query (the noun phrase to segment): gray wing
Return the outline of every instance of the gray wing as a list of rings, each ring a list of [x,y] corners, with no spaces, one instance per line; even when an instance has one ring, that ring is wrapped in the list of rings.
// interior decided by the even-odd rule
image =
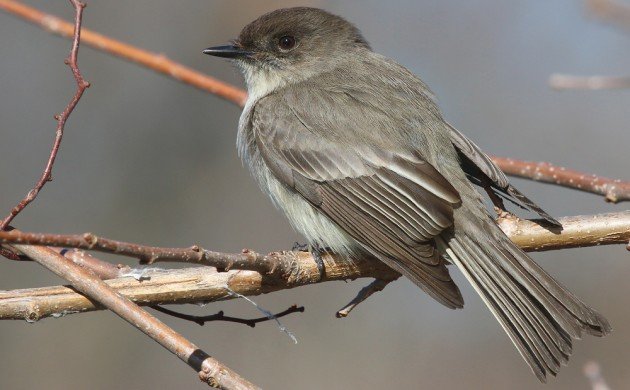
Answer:
[[[406,276],[438,301],[451,308],[463,307],[463,299],[457,287],[451,279],[444,261],[436,251],[433,238],[453,224],[453,207],[460,202],[459,194],[435,168],[414,153],[396,153],[364,145],[344,146],[343,142],[335,142],[321,135],[322,131],[334,133],[336,129],[323,129],[316,133],[312,127],[319,122],[303,109],[298,116],[281,97],[269,96],[263,99],[256,105],[252,122],[256,144],[262,157],[277,179],[286,186],[300,194],[352,237],[389,266]],[[334,126],[344,126],[343,120],[339,120]]]
[[[462,168],[472,182],[483,187],[491,186],[489,187],[496,195],[500,196],[525,209],[536,213],[548,222],[557,227],[563,226],[554,218],[510,184],[509,180],[503,172],[478,146],[449,124],[451,141],[460,155],[461,164]]]

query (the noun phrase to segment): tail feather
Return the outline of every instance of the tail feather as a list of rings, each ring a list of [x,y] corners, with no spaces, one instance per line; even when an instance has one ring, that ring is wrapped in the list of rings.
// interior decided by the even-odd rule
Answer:
[[[572,338],[579,339],[583,332],[598,336],[602,336],[610,332],[611,328],[606,319],[595,311],[587,306],[562,286],[505,236],[501,230],[487,218],[482,218],[464,210],[458,211],[470,213],[463,218],[456,218],[455,229],[451,237],[441,242],[446,252],[470,282],[506,332],[522,356],[539,379],[544,382],[547,374],[556,375],[562,365],[566,365],[572,350]],[[472,221],[478,221],[478,226],[473,226]],[[460,226],[457,221],[463,221]]]

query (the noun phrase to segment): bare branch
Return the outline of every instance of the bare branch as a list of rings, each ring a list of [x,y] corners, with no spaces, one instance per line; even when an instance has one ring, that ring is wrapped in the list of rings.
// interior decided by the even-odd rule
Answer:
[[[61,114],[54,116],[57,121],[56,135],[47,163],[39,180],[23,199],[10,211],[9,215],[0,222],[0,230],[6,229],[13,219],[36,198],[38,194],[48,181],[52,181],[52,169],[62,141],[65,125],[69,117],[81,98],[84,92],[90,85],[83,77],[78,67],[77,61],[81,35],[81,27],[83,10],[85,6],[82,2],[70,0],[75,8],[75,21],[74,26],[70,25],[70,35],[73,39],[72,48],[68,57],[64,62],[70,67],[77,84],[77,88],[75,93],[71,100]],[[4,4],[0,3],[0,7]]]
[[[590,383],[592,390],[611,390],[602,374],[600,365],[594,361],[590,361],[585,364],[583,368],[584,375],[586,376]]]
[[[393,278],[386,279],[382,278],[376,279],[371,283],[367,286],[360,290],[356,297],[349,303],[340,310],[336,312],[336,318],[344,318],[348,316],[351,311],[374,294],[381,291],[389,284],[397,279],[402,275],[398,275]]]
[[[549,84],[553,89],[560,90],[599,90],[622,89],[630,88],[630,77],[595,76],[580,76],[564,74],[552,74],[549,79]]]
[[[622,89],[630,88],[630,76],[623,77],[603,76],[580,76],[564,74],[554,74],[550,76],[549,85],[553,88],[559,90],[599,90]],[[596,17],[606,22],[614,24],[630,30],[630,6],[613,0],[586,0],[587,11]]]
[[[270,262],[286,272],[263,273],[235,270],[220,273],[213,267],[192,268],[180,270],[148,269],[122,271],[116,279],[105,281],[110,287],[141,305],[174,304],[209,302],[233,299],[232,291],[245,296],[253,296],[325,281],[345,280],[368,277],[386,281],[395,279],[400,275],[377,260],[368,258],[349,260],[326,254],[323,258],[326,264],[323,279],[316,262],[308,252],[276,252],[265,256],[256,255],[250,258],[251,263]],[[556,234],[548,231],[532,222],[511,218],[500,219],[499,224],[514,241],[528,251],[540,251],[563,248],[611,244],[626,244],[630,239],[630,211],[600,215],[564,218],[560,220],[564,227],[563,232]],[[24,319],[35,321],[41,318],[94,310],[102,308],[73,290],[65,287],[43,288],[0,292],[0,319]],[[0,242],[20,242],[19,235],[13,232],[1,232]],[[345,308],[353,307],[364,297],[384,284],[380,282],[370,287]],[[240,258],[242,254],[219,254],[218,259]],[[241,257],[241,266],[247,260]]]
[[[376,259],[365,258],[351,261],[326,254],[323,258],[326,264],[324,277],[321,278],[316,262],[308,252],[280,252],[268,256],[278,262],[292,264],[293,272],[279,277],[266,276],[254,271],[246,271],[234,270],[226,272],[219,272],[211,267],[198,267],[182,269],[158,269],[153,267],[143,270],[135,269],[115,279],[104,281],[109,287],[140,305],[180,304],[221,301],[234,299],[237,295],[252,296],[328,281],[351,280],[364,277],[395,278],[398,274]],[[0,291],[0,319],[21,319],[33,322],[48,317],[58,317],[70,314],[103,309],[101,305],[85,297],[70,287],[59,286],[8,291]]]
[[[22,232],[16,230],[8,232],[0,232],[0,244],[21,244],[77,248],[133,257],[149,263],[167,261],[207,265],[215,267],[222,272],[232,269],[256,271],[265,275],[282,275],[294,272],[293,265],[285,258],[275,253],[264,255],[248,250],[237,253],[224,253],[207,250],[195,245],[189,248],[163,248],[130,243],[98,237],[90,233],[79,235],[64,235]],[[588,216],[565,217],[560,220],[564,228],[561,234],[552,233],[535,223],[525,220],[504,218],[500,220],[500,224],[508,236],[528,251],[539,251],[555,249],[628,243],[630,239],[630,211]],[[545,240],[549,241],[547,246]]]
[[[82,43],[93,48],[138,64],[157,72],[230,101],[243,107],[247,95],[244,91],[175,62],[160,54],[150,52],[110,38],[84,28],[82,35]],[[50,32],[67,38],[72,36],[73,26],[64,20],[15,1],[7,0],[0,0],[0,9],[40,26]]]
[[[259,323],[277,319],[295,313],[302,313],[305,309],[303,306],[299,307],[296,305],[291,305],[288,309],[276,314],[268,316],[251,319],[246,319],[235,317],[225,315],[223,311],[220,311],[214,315],[202,316],[195,316],[182,313],[167,309],[161,306],[156,305],[150,307],[156,310],[173,317],[197,323],[202,326],[207,322],[220,321],[237,323],[246,325],[253,328]]]
[[[110,310],[140,330],[174,354],[198,372],[199,378],[210,386],[221,389],[256,389],[258,388],[206,353],[135,304],[112,289],[88,268],[83,267],[66,258],[54,250],[46,247],[15,244],[7,248],[12,252],[19,252],[42,265],[57,275],[69,281],[74,289]],[[77,65],[78,50],[80,45],[82,16],[85,5],[78,0],[69,0],[75,10],[75,23],[73,29],[73,40],[71,52],[66,62],[70,67],[77,84],[77,91],[62,113],[55,117],[58,123],[55,140],[46,166],[39,181],[21,202],[11,210],[10,214],[0,223],[0,231],[4,230],[15,217],[36,198],[39,192],[51,178],[52,170],[61,142],[66,122],[89,85],[84,79]],[[93,262],[84,262],[85,266],[95,267],[99,264]],[[114,274],[111,270],[101,268],[102,273]],[[2,253],[7,254],[6,248]]]
[[[14,248],[28,256],[61,277],[69,281],[76,290],[107,308],[159,343],[197,371],[202,379],[211,386],[221,389],[256,389],[257,387],[247,381],[215,359],[211,357],[187,340],[181,335],[142,309],[134,303],[114,290],[97,276],[88,270],[80,267],[49,248],[24,245],[14,245]]]
[[[493,161],[508,175],[519,177],[536,181],[553,184],[595,194],[603,195],[608,202],[616,203],[630,200],[630,182],[602,177],[573,170],[543,162],[531,162],[499,157],[493,157]]]
[[[630,242],[630,211],[586,216],[566,217],[560,219],[563,229],[561,233],[552,232],[534,222],[520,219],[511,216],[500,218],[497,221],[502,230],[509,236],[512,241],[526,251],[533,252],[613,244],[622,244]]]
[[[623,28],[630,29],[630,6],[617,1],[609,0],[587,0],[586,5],[589,12],[598,18],[604,21],[613,23]]]

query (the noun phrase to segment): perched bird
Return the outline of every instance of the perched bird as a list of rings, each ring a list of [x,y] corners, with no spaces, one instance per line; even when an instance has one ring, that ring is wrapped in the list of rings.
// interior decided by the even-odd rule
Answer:
[[[262,189],[314,247],[327,248],[348,258],[372,255],[403,275],[442,304],[453,309],[464,307],[462,295],[448,273],[447,262],[455,264],[476,290],[540,381],[545,381],[547,374],[555,375],[572,353],[572,341],[586,333],[601,337],[612,330],[607,320],[568,291],[511,241],[493,221],[473,183],[541,215],[551,226],[560,224],[512,186],[498,167],[472,142],[445,121],[427,86],[403,66],[373,51],[358,29],[342,18],[319,9],[300,7],[272,11],[246,26],[232,44],[203,50],[206,54],[233,59],[245,75],[249,96],[240,120],[237,141],[239,153]]]

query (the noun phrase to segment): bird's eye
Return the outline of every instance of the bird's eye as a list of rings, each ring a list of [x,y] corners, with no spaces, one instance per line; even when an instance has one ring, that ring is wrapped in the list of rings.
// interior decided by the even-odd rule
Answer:
[[[278,45],[281,50],[287,51],[293,49],[296,45],[296,39],[292,36],[282,36],[278,41]]]

